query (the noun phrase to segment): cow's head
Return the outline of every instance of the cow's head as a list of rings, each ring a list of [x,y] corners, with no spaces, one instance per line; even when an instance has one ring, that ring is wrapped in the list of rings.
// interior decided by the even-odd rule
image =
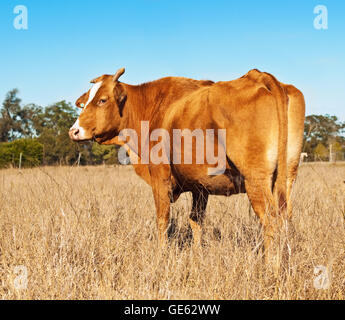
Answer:
[[[69,133],[70,138],[74,141],[83,141],[94,140],[100,143],[105,143],[118,135],[122,116],[123,109],[127,96],[123,85],[118,80],[121,75],[126,71],[123,67],[114,75],[104,75],[91,81],[94,84],[91,89],[80,97],[76,102],[77,107],[82,108],[81,114],[70,130]]]

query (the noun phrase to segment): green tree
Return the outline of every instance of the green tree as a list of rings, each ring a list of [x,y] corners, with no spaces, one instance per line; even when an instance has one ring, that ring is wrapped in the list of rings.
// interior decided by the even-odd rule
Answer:
[[[22,167],[30,167],[40,165],[42,161],[43,149],[43,145],[38,142],[37,139],[18,139],[12,142],[0,143],[0,168],[11,166],[17,167],[19,164],[20,154],[22,154]]]
[[[328,155],[328,150],[321,142],[315,147],[314,152],[313,152],[316,158],[315,160],[326,160],[326,159]]]
[[[62,101],[43,109],[36,106],[31,106],[34,114],[32,118],[32,123],[35,133],[38,137],[38,141],[42,144],[44,149],[43,156],[43,160],[44,164],[72,164],[76,162],[79,156],[79,152],[83,152],[83,147],[71,141],[68,135],[69,128],[72,126],[78,115],[75,108],[70,104]]]
[[[22,108],[21,105],[21,99],[17,98],[18,90],[14,89],[7,93],[7,94],[0,110],[0,142],[5,142],[12,141],[17,138],[31,136],[30,119],[32,118],[32,114],[31,109],[26,107]]]
[[[109,164],[114,164],[118,163],[117,152],[118,148],[116,146],[110,145],[106,145],[104,146],[97,143],[93,143],[92,148],[92,162],[95,164],[100,164],[104,163]]]
[[[326,161],[329,155],[329,151],[324,156],[324,149],[329,149],[330,145],[336,143],[340,145],[339,149],[345,151],[345,139],[344,134],[345,124],[344,122],[340,122],[336,116],[324,115],[311,115],[306,117],[305,123],[304,134],[304,147],[303,151],[308,153],[314,155],[315,160],[322,158]]]

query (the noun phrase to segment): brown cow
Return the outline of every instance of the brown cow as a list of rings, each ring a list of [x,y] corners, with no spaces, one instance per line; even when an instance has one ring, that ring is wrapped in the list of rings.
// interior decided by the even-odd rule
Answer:
[[[276,213],[285,218],[286,207],[290,219],[292,211],[290,201],[290,196],[293,183],[296,177],[302,145],[305,107],[303,94],[293,86],[280,83],[270,74],[252,70],[239,79],[227,82],[200,81],[176,77],[164,78],[137,86],[129,85],[118,81],[125,69],[121,69],[114,75],[104,75],[92,81],[95,86],[77,100],[76,105],[84,109],[70,132],[70,138],[75,141],[94,140],[101,144],[120,144],[119,135],[124,129],[134,129],[141,141],[141,121],[149,121],[149,136],[157,129],[163,130],[169,134],[168,141],[172,147],[168,148],[167,162],[158,163],[150,160],[146,165],[139,161],[134,165],[136,173],[140,176],[152,187],[157,213],[157,222],[160,242],[165,243],[170,211],[170,203],[175,201],[182,192],[191,192],[193,197],[192,213],[189,215],[195,243],[199,243],[201,238],[201,228],[209,194],[229,196],[238,193],[247,192],[253,208],[264,227],[264,244],[266,248],[275,234],[279,219],[275,219]],[[191,143],[192,163],[176,163],[172,161],[177,151],[184,160],[188,152],[184,149],[176,150],[172,143],[175,129],[200,130],[208,135],[207,130],[214,129],[214,152],[219,155],[223,149],[226,158],[224,171],[216,175],[209,175],[209,169],[218,165],[206,160],[201,163],[196,160],[198,156],[195,143]],[[149,152],[160,143],[157,139],[148,143]],[[144,146],[139,146],[130,151],[140,155]],[[225,139],[221,139],[218,129],[226,129]],[[181,141],[187,141],[184,135]]]

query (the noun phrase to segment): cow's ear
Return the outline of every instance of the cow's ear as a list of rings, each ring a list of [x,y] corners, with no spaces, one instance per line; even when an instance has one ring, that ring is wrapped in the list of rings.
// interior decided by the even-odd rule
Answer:
[[[117,83],[114,88],[114,97],[118,107],[120,116],[121,118],[123,115],[123,111],[127,98],[127,94],[123,86],[119,83]]]
[[[83,107],[87,100],[87,96],[88,92],[84,94],[80,97],[78,99],[75,104],[77,104],[75,105],[79,108],[83,108]]]
[[[98,77],[90,81],[90,83],[93,83],[94,84],[103,80],[104,76],[99,76],[101,77]]]

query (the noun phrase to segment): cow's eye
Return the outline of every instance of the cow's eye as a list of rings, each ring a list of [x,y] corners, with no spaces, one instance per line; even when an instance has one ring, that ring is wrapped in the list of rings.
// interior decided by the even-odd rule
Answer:
[[[105,104],[107,101],[107,99],[100,99],[98,104],[101,105]]]

